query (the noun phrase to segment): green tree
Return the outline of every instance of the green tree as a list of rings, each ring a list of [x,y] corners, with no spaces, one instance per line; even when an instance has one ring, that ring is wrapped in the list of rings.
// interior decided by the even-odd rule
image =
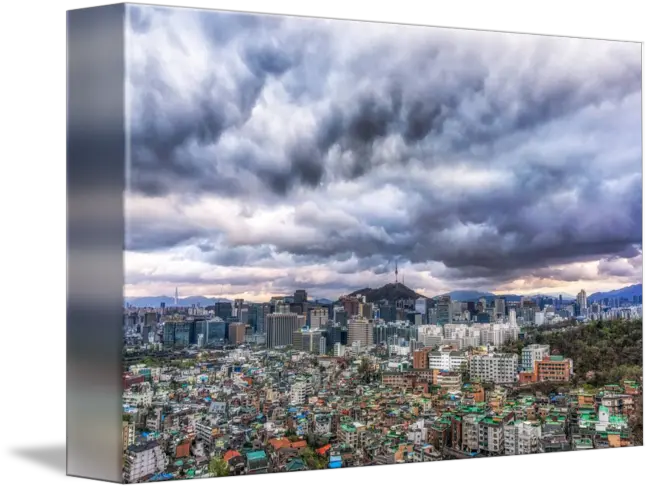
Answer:
[[[458,371],[459,371],[463,383],[468,383],[470,380],[470,376],[468,366],[466,362],[461,364]]]
[[[643,393],[635,397],[634,408],[629,420],[629,424],[632,433],[634,444],[639,446],[643,445]]]
[[[219,457],[215,457],[210,460],[208,468],[209,474],[215,477],[223,477],[229,475],[229,464],[223,459]]]
[[[525,340],[514,343],[505,343],[504,350],[520,349],[528,343],[549,344],[553,355],[559,354],[573,360],[577,384],[587,383],[596,387],[611,383],[619,383],[624,379],[636,379],[642,377],[642,355],[643,343],[641,319],[635,320],[621,320],[594,321],[584,325],[579,325],[574,322],[569,322],[541,327],[537,329],[530,329]],[[589,378],[586,376],[592,371]]]

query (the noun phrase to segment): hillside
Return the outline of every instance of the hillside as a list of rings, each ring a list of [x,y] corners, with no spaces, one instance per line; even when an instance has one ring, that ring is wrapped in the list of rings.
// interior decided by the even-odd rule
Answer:
[[[426,297],[417,293],[408,287],[401,283],[390,283],[376,289],[364,288],[355,291],[348,295],[354,296],[357,295],[365,295],[367,302],[377,302],[382,300],[386,300],[390,302],[400,300],[404,300],[422,298]]]
[[[594,372],[594,376],[588,380],[596,385],[607,383],[616,383],[625,378],[629,379],[642,378],[642,348],[643,344],[642,321],[614,320],[594,322],[587,325],[556,331],[539,328],[530,333],[529,341],[540,344],[549,344],[553,354],[559,354],[573,359],[578,379],[583,380],[588,372]]]
[[[598,301],[602,300],[606,298],[625,298],[631,301],[634,296],[642,296],[642,284],[636,284],[630,286],[606,292],[599,292],[591,294],[588,298],[589,301]]]

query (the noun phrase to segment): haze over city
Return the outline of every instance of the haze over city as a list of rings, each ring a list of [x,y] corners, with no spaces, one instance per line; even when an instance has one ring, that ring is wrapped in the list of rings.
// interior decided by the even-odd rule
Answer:
[[[131,178],[126,200],[126,296],[170,295],[179,286],[183,295],[203,295],[261,301],[305,287],[312,296],[334,299],[349,291],[392,283],[395,261],[405,285],[428,297],[459,288],[523,294],[611,290],[642,282],[641,57],[640,44],[391,25],[130,6],[127,37],[128,90],[131,131]]]

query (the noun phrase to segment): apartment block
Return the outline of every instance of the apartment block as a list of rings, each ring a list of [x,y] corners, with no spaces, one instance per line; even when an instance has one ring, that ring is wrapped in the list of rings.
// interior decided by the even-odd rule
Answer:
[[[472,380],[480,380],[485,382],[502,383],[511,383],[515,382],[517,378],[518,358],[517,354],[505,353],[499,354],[492,354],[480,356],[472,356],[469,363],[470,376]]]
[[[572,372],[572,360],[559,356],[546,356],[540,361],[535,362],[535,371],[536,381],[541,382],[549,381],[556,382],[566,382],[570,380]]]
[[[161,447],[155,440],[144,444],[130,446],[126,453],[124,463],[124,479],[129,483],[135,483],[147,476],[156,474],[164,470],[166,459]]]
[[[545,356],[549,356],[550,352],[550,346],[541,344],[533,344],[523,348],[521,357],[521,361],[523,370],[528,371],[534,371],[534,363],[537,361],[542,361]]]

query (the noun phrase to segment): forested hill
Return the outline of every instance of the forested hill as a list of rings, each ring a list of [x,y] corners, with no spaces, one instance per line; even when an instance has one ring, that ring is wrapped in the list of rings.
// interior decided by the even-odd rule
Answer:
[[[643,342],[642,320],[614,320],[612,321],[601,321],[558,330],[544,331],[538,330],[527,338],[532,342],[550,345],[552,354],[558,354],[573,359],[575,372],[579,380],[584,380],[587,373],[591,371],[595,372],[595,377],[588,380],[592,384],[618,383],[621,379],[642,379],[643,354],[642,356]]]

